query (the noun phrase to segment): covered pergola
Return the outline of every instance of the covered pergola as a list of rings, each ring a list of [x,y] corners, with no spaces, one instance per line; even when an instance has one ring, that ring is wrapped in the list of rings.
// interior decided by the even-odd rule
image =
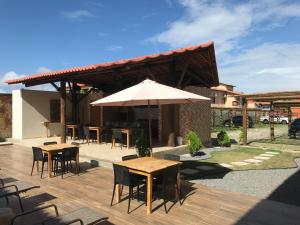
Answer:
[[[272,92],[264,93],[244,94],[240,95],[243,99],[243,134],[244,132],[243,141],[243,145],[247,145],[248,141],[247,138],[248,118],[247,105],[247,101],[250,100],[258,101],[263,102],[269,102],[270,104],[269,118],[270,130],[270,137],[271,141],[275,141],[274,128],[274,113],[275,109],[286,109],[288,112],[289,127],[292,120],[292,115],[291,108],[294,107],[300,107],[300,91],[288,91],[284,92]]]
[[[21,78],[6,81],[7,84],[15,84],[22,83],[27,87],[44,84],[50,84],[56,88],[60,93],[60,110],[61,140],[62,144],[66,142],[66,97],[72,102],[72,112],[73,122],[76,122],[76,106],[79,101],[94,90],[101,90],[107,94],[111,94],[134,85],[148,78],[163,84],[183,89],[187,86],[197,86],[210,88],[219,84],[215,54],[213,42],[207,42],[202,44],[174,50],[162,53],[143,56],[130,59],[126,59],[113,62],[109,62],[65,69],[32,75]],[[173,121],[165,131],[177,133],[178,129],[178,108],[174,105],[164,106],[164,111],[168,116],[168,121]],[[83,84],[91,88],[87,91],[85,95],[79,97],[78,92],[80,88],[78,84]],[[69,89],[69,95],[66,91],[66,85]]]

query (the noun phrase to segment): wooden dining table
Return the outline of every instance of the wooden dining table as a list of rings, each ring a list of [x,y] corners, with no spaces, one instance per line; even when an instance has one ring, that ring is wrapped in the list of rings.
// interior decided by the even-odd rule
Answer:
[[[68,149],[69,148],[76,147],[75,145],[63,143],[62,144],[58,144],[46,145],[40,146],[40,147],[44,153],[48,154],[48,167],[47,165],[48,171],[48,176],[49,178],[52,177],[52,156],[54,153],[63,152],[63,151]],[[79,163],[79,151],[78,151],[76,157],[76,161],[78,165]]]
[[[78,125],[74,124],[69,124],[65,126],[68,128],[66,129],[72,129],[72,139],[75,140],[76,136],[76,130],[78,129]]]
[[[133,173],[141,175],[147,177],[147,214],[151,214],[152,212],[152,192],[153,178],[155,175],[163,173],[164,170],[171,167],[175,166],[179,166],[183,163],[176,161],[169,160],[154,158],[156,157],[143,157],[135,159],[114,163],[128,168],[130,173]],[[116,190],[117,190],[116,194],[117,202],[119,203],[121,199],[121,189],[120,185],[117,185]],[[177,180],[177,184],[179,188],[180,186],[180,173],[178,169]],[[177,200],[179,199],[179,196],[176,196]]]
[[[118,130],[125,134],[126,134],[126,144],[128,150],[130,147],[130,142],[131,128],[112,128],[112,130]],[[115,140],[111,140],[113,141],[112,146],[115,147]]]
[[[101,139],[102,127],[96,126],[90,126],[87,128],[91,131],[95,131],[96,133],[97,140],[97,144],[99,144],[103,141]]]

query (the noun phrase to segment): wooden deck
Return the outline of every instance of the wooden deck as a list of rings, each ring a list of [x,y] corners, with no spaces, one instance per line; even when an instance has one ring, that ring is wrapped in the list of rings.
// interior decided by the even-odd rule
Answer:
[[[88,164],[82,164],[83,171],[79,176],[72,174],[67,174],[63,180],[61,177],[55,177],[50,179],[46,178],[47,172],[44,173],[45,179],[40,179],[36,172],[31,178],[30,174],[32,160],[31,149],[25,147],[13,146],[0,147],[0,157],[1,177],[11,178],[30,182],[41,186],[41,188],[29,192],[23,195],[23,201],[26,210],[52,203],[57,205],[61,214],[83,207],[89,207],[106,215],[109,219],[104,224],[172,224],[227,225],[231,224],[240,225],[263,225],[267,224],[280,225],[299,224],[300,218],[300,208],[293,206],[267,200],[263,200],[235,193],[231,193],[185,182],[183,182],[183,189],[185,197],[182,207],[177,203],[171,208],[168,214],[166,214],[160,200],[155,200],[153,203],[154,212],[150,215],[146,215],[146,208],[143,202],[132,201],[131,213],[127,215],[127,199],[116,205],[109,207],[112,192],[113,174],[111,170],[103,168],[90,168]],[[11,204],[18,212],[19,210],[16,201],[12,200]],[[47,217],[51,215],[48,211],[39,216]],[[38,216],[34,218],[30,218],[31,222],[39,217]],[[0,201],[0,205],[4,205],[4,201]],[[169,201],[168,208],[173,204]],[[125,199],[127,190],[125,190],[124,197]]]

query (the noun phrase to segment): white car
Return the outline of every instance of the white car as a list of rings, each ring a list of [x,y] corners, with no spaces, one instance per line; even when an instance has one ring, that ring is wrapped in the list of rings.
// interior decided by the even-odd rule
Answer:
[[[276,116],[275,115],[274,120],[275,123],[288,124],[288,117],[282,116]],[[266,116],[261,116],[260,118],[260,122],[265,123],[265,124],[269,123],[269,117],[268,115]]]

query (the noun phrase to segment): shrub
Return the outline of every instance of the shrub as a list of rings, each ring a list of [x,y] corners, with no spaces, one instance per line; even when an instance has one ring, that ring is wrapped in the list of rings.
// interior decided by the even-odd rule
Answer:
[[[147,139],[143,136],[139,138],[138,138],[135,144],[135,145],[137,149],[137,153],[139,157],[150,156],[150,147]]]
[[[187,145],[189,151],[191,155],[195,155],[195,153],[203,147],[203,145],[200,139],[196,133],[192,131],[189,131],[186,137],[188,143],[188,147]]]
[[[0,142],[5,142],[6,140],[6,139],[0,132]]]
[[[220,146],[226,147],[230,147],[231,145],[230,139],[229,136],[226,131],[220,131],[217,135],[217,141]]]
[[[242,126],[240,129],[239,139],[239,143],[242,144],[243,142],[244,136],[244,132]]]

